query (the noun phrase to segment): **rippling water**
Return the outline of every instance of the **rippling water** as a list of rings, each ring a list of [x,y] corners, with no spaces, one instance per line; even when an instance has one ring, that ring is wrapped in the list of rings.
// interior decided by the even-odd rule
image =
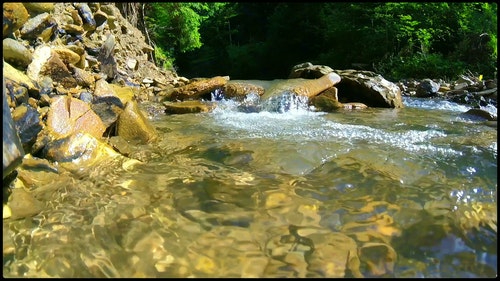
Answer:
[[[163,137],[157,144],[136,146],[130,156],[142,160],[143,164],[125,170],[119,163],[100,167],[84,173],[67,175],[55,184],[47,208],[34,217],[15,221],[4,220],[4,235],[12,239],[14,250],[6,256],[4,243],[4,277],[434,277],[493,277],[497,275],[497,129],[461,115],[468,107],[448,102],[406,98],[404,109],[369,109],[324,113],[311,111],[298,99],[287,99],[253,113],[234,101],[220,101],[213,113],[159,116],[151,120]]]

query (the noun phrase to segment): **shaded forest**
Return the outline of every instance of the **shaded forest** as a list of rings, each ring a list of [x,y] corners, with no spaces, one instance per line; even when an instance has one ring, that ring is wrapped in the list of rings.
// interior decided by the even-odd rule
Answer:
[[[279,79],[286,78],[292,66],[304,62],[327,65],[335,69],[346,69],[351,68],[375,71],[392,80],[407,78],[431,78],[456,79],[459,74],[470,73],[496,79],[497,65],[497,3],[437,2],[420,3],[414,2],[392,3],[388,2],[344,3],[246,3],[160,2],[133,4],[138,12],[128,11],[130,15],[142,15],[142,27],[155,49],[155,62],[160,66],[175,69],[180,75],[188,77],[210,77],[216,75],[228,75],[233,79]]]

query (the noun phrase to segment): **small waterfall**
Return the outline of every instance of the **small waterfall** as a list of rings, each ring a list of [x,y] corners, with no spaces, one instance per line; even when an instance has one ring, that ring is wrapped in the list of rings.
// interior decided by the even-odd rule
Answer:
[[[211,93],[211,102],[218,102],[218,108],[224,110],[229,110],[248,113],[260,112],[283,113],[296,113],[312,111],[314,109],[308,105],[308,98],[305,96],[300,96],[290,92],[284,92],[279,95],[275,95],[263,101],[257,93],[249,93],[241,102],[234,99],[225,99],[221,90],[217,89]]]

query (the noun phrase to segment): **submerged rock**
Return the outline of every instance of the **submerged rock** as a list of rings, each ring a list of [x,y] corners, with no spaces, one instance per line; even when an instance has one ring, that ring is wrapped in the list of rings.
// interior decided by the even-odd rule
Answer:
[[[215,107],[214,104],[200,101],[185,101],[181,102],[165,102],[163,103],[165,107],[165,113],[170,114],[181,114],[192,113],[209,112]]]

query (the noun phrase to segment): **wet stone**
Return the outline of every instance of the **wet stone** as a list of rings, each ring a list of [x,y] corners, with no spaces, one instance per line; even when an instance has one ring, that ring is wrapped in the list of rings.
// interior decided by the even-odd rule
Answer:
[[[30,143],[35,141],[37,134],[43,129],[40,123],[40,119],[38,111],[36,109],[29,105],[22,104],[15,109],[12,113],[12,116],[22,144],[25,146],[25,150],[28,151],[26,146]]]
[[[124,106],[118,97],[110,96],[103,97],[97,98],[92,102],[91,109],[100,117],[103,122],[105,127],[108,128],[117,121],[118,117],[123,111]]]
[[[11,65],[23,68],[25,68],[30,64],[33,59],[33,57],[31,53],[23,44],[16,40],[9,38],[5,38],[3,41],[3,54],[4,60],[10,63]]]
[[[125,106],[124,112],[121,113],[118,119],[117,126],[117,135],[129,141],[138,141],[142,143],[147,143],[155,141],[158,139],[158,133],[155,128],[151,125],[149,121],[143,114],[135,101],[129,101]]]

